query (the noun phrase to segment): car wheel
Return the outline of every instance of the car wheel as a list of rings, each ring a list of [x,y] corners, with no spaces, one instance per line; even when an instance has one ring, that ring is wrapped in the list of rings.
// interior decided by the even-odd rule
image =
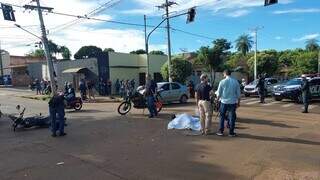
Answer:
[[[282,101],[283,98],[279,97],[274,97],[274,100],[277,101]]]
[[[189,98],[185,95],[182,95],[180,99],[180,103],[187,103],[188,99]]]
[[[245,92],[245,97],[249,97],[251,95],[246,93]]]

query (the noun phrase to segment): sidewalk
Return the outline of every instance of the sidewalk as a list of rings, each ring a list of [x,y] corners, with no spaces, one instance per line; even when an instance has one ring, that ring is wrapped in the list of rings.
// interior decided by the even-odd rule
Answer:
[[[1,87],[0,90],[0,95],[8,96],[12,96],[24,98],[37,100],[41,100],[45,101],[49,99],[49,96],[47,95],[36,95],[36,93],[35,91],[31,91],[29,88],[25,87]],[[83,101],[86,103],[108,103],[121,102],[122,98],[121,98],[118,96],[113,96],[109,97],[105,96],[98,96],[100,95],[96,96],[96,101],[94,102]],[[76,93],[77,97],[81,97],[79,93]]]

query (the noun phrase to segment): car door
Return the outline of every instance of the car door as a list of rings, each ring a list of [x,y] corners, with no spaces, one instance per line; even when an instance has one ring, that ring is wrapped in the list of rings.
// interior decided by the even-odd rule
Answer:
[[[179,84],[175,83],[171,83],[171,89],[172,87],[171,92],[171,100],[174,101],[179,101],[181,96],[180,93],[181,95],[181,86]]]
[[[319,98],[320,96],[320,78],[314,78],[316,79],[312,79],[310,82],[310,90],[312,98]]]
[[[170,84],[168,83],[165,84],[160,87],[160,94],[163,101],[167,102],[171,101],[171,96],[170,98],[171,94],[170,89]]]

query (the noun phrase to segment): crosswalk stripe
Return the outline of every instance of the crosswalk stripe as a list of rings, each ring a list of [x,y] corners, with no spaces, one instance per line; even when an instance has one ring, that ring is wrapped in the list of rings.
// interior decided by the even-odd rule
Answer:
[[[287,103],[289,104],[282,105],[281,107],[287,108],[293,106],[295,104],[291,103]]]
[[[263,106],[270,106],[275,104],[279,104],[281,102],[277,101],[273,101],[273,102],[263,104]]]
[[[261,102],[259,101],[254,101],[245,103],[247,105],[251,105]]]

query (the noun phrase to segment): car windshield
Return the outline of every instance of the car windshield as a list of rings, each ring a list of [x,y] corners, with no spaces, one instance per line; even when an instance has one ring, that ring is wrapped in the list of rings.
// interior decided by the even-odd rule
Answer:
[[[301,85],[302,81],[299,79],[291,79],[293,80],[289,80],[289,81],[284,84],[286,85]]]
[[[249,85],[257,85],[258,81],[259,80],[254,80],[256,81],[252,81]]]

